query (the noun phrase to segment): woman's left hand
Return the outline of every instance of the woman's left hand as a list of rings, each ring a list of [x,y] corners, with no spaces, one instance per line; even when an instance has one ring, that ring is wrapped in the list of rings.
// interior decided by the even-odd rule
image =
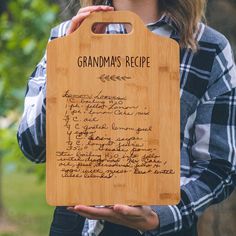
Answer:
[[[96,220],[104,220],[112,223],[121,225],[138,230],[143,232],[155,229],[159,227],[159,218],[157,214],[148,206],[135,206],[135,207],[124,205],[115,205],[111,207],[91,207],[80,205],[73,207],[66,208],[71,211],[75,212],[86,218]]]

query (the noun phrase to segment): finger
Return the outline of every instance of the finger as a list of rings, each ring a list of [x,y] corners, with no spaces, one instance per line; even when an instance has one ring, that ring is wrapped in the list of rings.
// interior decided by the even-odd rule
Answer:
[[[100,24],[95,24],[94,27],[93,32],[95,33],[102,34],[100,33],[105,33],[106,27],[110,24],[106,23],[102,23]],[[103,9],[103,11],[114,11],[114,8],[110,8],[108,9]]]
[[[102,217],[96,216],[89,214],[81,212],[79,212],[75,210],[73,210],[73,212],[79,214],[79,215],[88,219],[97,220],[106,220]]]
[[[91,13],[95,12],[99,12],[104,11],[102,12],[114,11],[114,8],[112,7],[108,8],[104,7],[99,7],[99,8],[89,11]],[[84,12],[78,12],[77,15],[82,13],[86,13]]]
[[[135,226],[137,223],[138,222],[134,222],[133,224],[126,219],[125,220],[123,216],[117,213],[115,213],[111,208],[109,212],[103,210],[103,208],[98,208],[92,209],[87,207],[81,206],[76,206],[73,211],[80,215],[89,219],[98,220],[103,220],[116,224],[118,224],[126,226],[130,226],[131,228],[135,228]],[[78,210],[79,209],[81,210]]]
[[[95,215],[86,214],[88,213],[79,212],[73,208],[74,209],[70,209],[68,210],[74,213],[78,214],[83,217],[94,220],[104,220],[102,218],[94,216]]]
[[[82,8],[80,9],[84,9],[81,12],[79,11],[76,16],[73,17],[71,21],[70,25],[66,33],[66,35],[68,35],[74,32],[81,24],[84,20],[86,18],[93,12],[98,11],[113,11],[114,9],[113,7],[103,6],[93,6],[95,7],[90,7]],[[104,28],[98,29],[97,33],[104,32],[105,32],[105,27],[107,26],[104,26]],[[91,11],[88,11],[89,10]]]
[[[109,10],[114,10],[114,8],[110,6],[100,5],[96,5],[98,6],[90,6],[82,8],[80,8],[80,11],[79,9],[78,14],[81,13],[88,12],[92,12],[102,10],[106,10],[104,11]]]
[[[90,12],[84,12],[86,13],[82,13],[73,17],[70,23],[70,25],[66,33],[66,35],[68,35],[72,33],[77,29],[84,19],[90,15]]]
[[[143,208],[142,206],[130,207],[132,206],[122,205],[116,204],[118,205],[114,205],[113,210],[114,208],[114,211],[121,214],[125,216],[142,217],[143,215]]]
[[[102,207],[103,208],[99,207],[100,208],[95,207],[91,207],[80,205],[78,205],[74,207],[75,210],[80,213],[80,212],[83,213],[99,217],[109,217],[114,216],[114,214],[113,209]]]
[[[82,216],[83,217],[94,220],[103,220],[108,221],[115,224],[123,225],[130,228],[137,229],[138,226],[139,228],[139,221],[133,219],[131,220],[123,215],[122,215],[118,213],[114,212],[112,208],[100,208],[92,207],[80,206],[76,206],[74,207],[69,207],[70,210],[73,209],[72,211]],[[106,211],[106,209],[110,210],[111,211]],[[141,224],[140,227],[141,229]]]

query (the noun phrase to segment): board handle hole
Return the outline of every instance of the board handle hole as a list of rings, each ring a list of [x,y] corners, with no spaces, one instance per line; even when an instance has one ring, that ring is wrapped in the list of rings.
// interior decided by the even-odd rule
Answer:
[[[112,23],[106,22],[96,22],[92,25],[91,30],[94,34],[107,34],[107,30],[109,30],[110,34],[129,34],[133,31],[133,27],[131,23],[121,22],[116,22]],[[122,33],[117,33],[117,32],[121,32]]]

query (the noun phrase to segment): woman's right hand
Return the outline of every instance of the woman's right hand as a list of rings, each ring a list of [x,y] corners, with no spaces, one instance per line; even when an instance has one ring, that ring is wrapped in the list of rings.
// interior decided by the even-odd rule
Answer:
[[[99,6],[91,6],[85,7],[80,9],[76,15],[72,18],[69,28],[67,30],[66,35],[68,35],[74,32],[81,24],[92,12],[105,11],[113,11],[114,9],[113,7],[109,6],[101,5],[97,5]],[[104,33],[105,31],[106,25],[104,24],[96,24],[93,30],[93,32],[98,33]]]

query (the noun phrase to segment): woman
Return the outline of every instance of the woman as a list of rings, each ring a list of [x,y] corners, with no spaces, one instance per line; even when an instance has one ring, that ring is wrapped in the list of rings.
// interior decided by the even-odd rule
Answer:
[[[98,208],[82,206],[68,207],[56,207],[50,234],[52,236],[73,236],[80,235],[83,229],[83,235],[119,236],[146,235],[192,236],[197,234],[196,226],[199,215],[210,205],[222,201],[232,192],[236,183],[235,165],[236,161],[235,127],[236,97],[235,93],[236,81],[236,71],[230,45],[225,37],[201,22],[204,17],[205,0],[122,0],[106,1],[107,6],[101,5],[105,1],[80,1],[83,7],[72,20],[61,24],[52,30],[50,40],[59,37],[70,34],[75,31],[90,13],[96,11],[130,10],[139,15],[150,30],[157,34],[173,38],[181,45],[181,79],[180,83],[181,109],[181,202],[175,206],[142,206],[136,207],[117,205],[111,208]],[[26,157],[38,163],[45,161],[45,116],[46,60],[44,56],[29,80],[26,96],[24,113],[19,127],[18,136],[19,144]],[[94,31],[99,32],[125,33],[126,31],[119,32],[113,29],[111,25],[107,26],[97,25]]]

